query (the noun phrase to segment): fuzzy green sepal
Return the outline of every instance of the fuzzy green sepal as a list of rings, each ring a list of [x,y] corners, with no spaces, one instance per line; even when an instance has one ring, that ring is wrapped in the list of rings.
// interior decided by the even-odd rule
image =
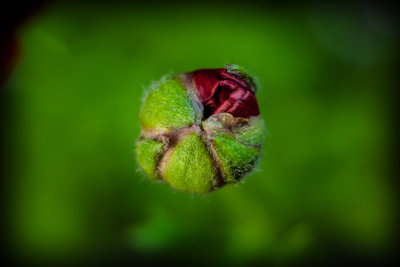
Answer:
[[[193,104],[186,89],[177,77],[169,75],[171,76],[166,76],[158,82],[153,84],[145,97],[139,116],[142,127],[147,129],[156,128],[174,129],[188,126],[195,122],[195,114]]]
[[[264,139],[265,131],[264,123],[261,117],[257,116],[259,117],[252,117],[248,119],[248,124],[244,125],[239,125],[232,127],[232,131],[239,140],[247,144],[255,146],[261,146],[263,139]]]
[[[164,143],[155,140],[149,139],[144,139],[146,140],[141,140],[137,142],[136,147],[137,162],[146,175],[153,179],[157,179],[156,170],[158,160],[159,156],[163,149]]]
[[[237,141],[234,136],[228,133],[222,131],[215,134],[213,138],[214,147],[218,155],[221,167],[222,174],[226,183],[233,183],[240,179],[252,169],[256,163],[260,155],[260,150],[254,147],[248,146]]]
[[[216,182],[215,168],[214,168],[211,155],[203,142],[196,133],[193,133],[188,135],[177,144],[167,162],[163,177],[171,186],[179,190],[191,193],[195,193],[198,194],[210,192],[215,188]]]

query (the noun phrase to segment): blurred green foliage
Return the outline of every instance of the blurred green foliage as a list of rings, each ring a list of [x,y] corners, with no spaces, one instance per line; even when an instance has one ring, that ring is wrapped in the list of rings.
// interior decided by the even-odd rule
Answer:
[[[22,51],[19,64],[7,84],[16,103],[13,115],[13,149],[10,156],[14,163],[8,205],[10,234],[15,253],[28,259],[58,261],[69,259],[108,260],[128,255],[138,262],[151,263],[161,259],[173,263],[207,263],[237,265],[257,263],[292,263],[310,257],[327,257],[338,247],[355,254],[366,255],[380,254],[391,246],[395,205],[388,170],[390,140],[389,90],[394,84],[394,58],[397,54],[396,41],[373,28],[363,14],[310,6],[289,9],[239,5],[206,7],[193,5],[177,6],[82,5],[64,3],[47,7],[24,26],[19,33]],[[184,72],[202,68],[222,67],[230,62],[250,67],[258,76],[263,86],[258,93],[259,106],[269,132],[264,144],[264,155],[257,169],[239,185],[226,187],[215,193],[202,197],[175,192],[166,185],[151,181],[138,172],[134,152],[134,143],[139,134],[138,113],[144,87],[168,72]]]

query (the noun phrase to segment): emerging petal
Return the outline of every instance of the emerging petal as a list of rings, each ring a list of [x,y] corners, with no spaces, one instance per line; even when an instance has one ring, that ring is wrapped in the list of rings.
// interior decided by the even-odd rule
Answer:
[[[204,107],[204,117],[206,118],[214,114],[227,112],[236,117],[242,117],[246,118],[251,116],[255,116],[259,115],[259,109],[254,92],[245,81],[230,73],[225,69],[201,69],[193,72],[193,79],[197,89],[198,95]]]

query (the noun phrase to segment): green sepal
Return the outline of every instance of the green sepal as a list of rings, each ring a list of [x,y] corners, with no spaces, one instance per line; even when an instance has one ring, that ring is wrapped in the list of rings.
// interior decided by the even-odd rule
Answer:
[[[195,108],[193,103],[190,99],[189,94],[181,82],[178,77],[170,75],[164,77],[158,82],[152,84],[145,98],[139,114],[139,118],[143,128],[147,129],[156,128],[163,128],[171,130],[174,129],[189,126],[195,122]]]
[[[265,128],[264,123],[261,117],[257,116],[258,117],[250,117],[248,120],[248,124],[243,125],[241,124],[234,125],[232,128],[232,131],[234,134],[240,141],[253,146],[261,146],[263,140],[265,136]]]
[[[237,64],[230,64],[226,66],[227,72],[233,74],[237,76],[246,82],[246,84],[252,88],[254,92],[255,92],[262,87],[256,75],[249,69]]]
[[[213,144],[215,149],[218,156],[222,175],[226,183],[234,183],[248,173],[256,164],[261,152],[261,150],[257,148],[250,146],[244,144],[238,141],[232,134],[222,131],[217,131],[213,137]]]
[[[210,153],[201,139],[196,133],[188,134],[188,135],[178,142],[166,163],[163,177],[171,186],[181,191],[198,194],[207,193],[215,189],[216,183],[216,171],[214,167]]]
[[[159,157],[165,145],[164,143],[151,139],[147,139],[143,140],[139,140],[136,144],[136,149],[137,161],[139,165],[143,171],[146,175],[153,179],[158,179],[157,175],[156,170]]]

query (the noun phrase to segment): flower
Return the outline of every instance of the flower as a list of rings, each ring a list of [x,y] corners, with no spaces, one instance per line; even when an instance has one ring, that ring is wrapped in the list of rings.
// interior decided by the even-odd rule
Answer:
[[[141,126],[141,134],[136,144],[137,162],[143,172],[152,179],[165,181],[177,190],[198,194],[211,192],[229,183],[236,183],[253,169],[261,154],[261,146],[265,131],[256,98],[257,81],[242,67],[237,65],[228,65],[226,69],[203,69],[176,75],[167,75],[157,82],[152,84],[146,93],[139,115]]]

